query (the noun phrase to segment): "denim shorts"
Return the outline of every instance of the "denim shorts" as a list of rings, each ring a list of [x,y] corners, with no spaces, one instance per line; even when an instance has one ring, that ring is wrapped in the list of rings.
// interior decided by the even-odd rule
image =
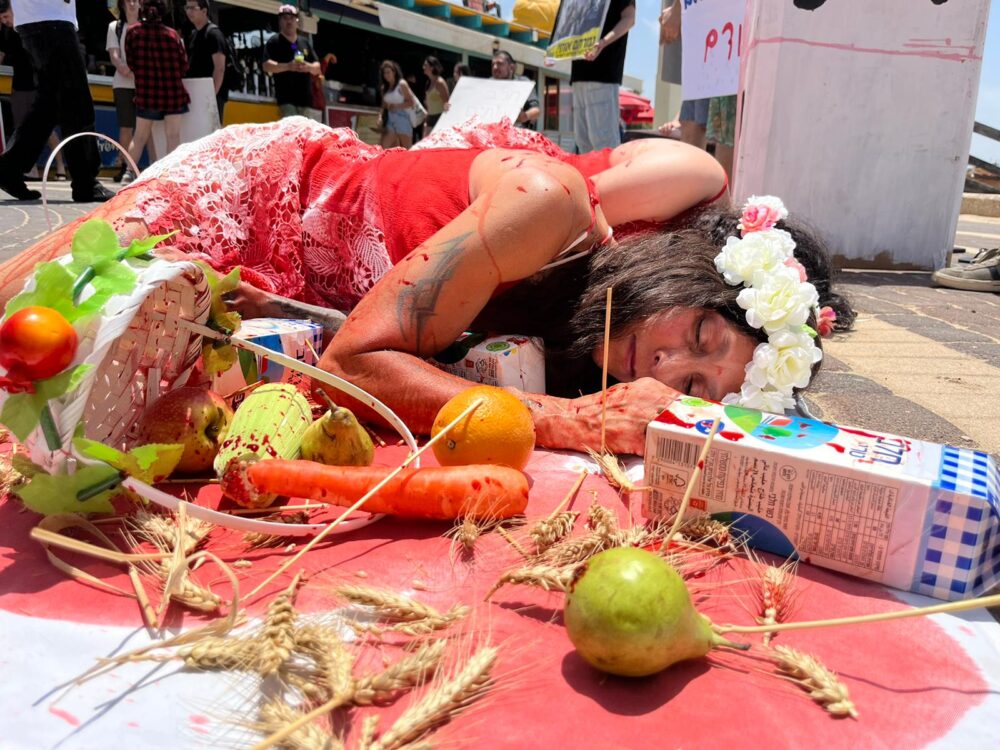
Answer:
[[[684,100],[682,103],[678,120],[684,122],[694,122],[703,127],[707,125],[709,110],[709,98],[692,100]]]
[[[139,107],[136,108],[136,116],[143,119],[155,121],[162,121],[166,116],[177,115],[181,115],[186,113],[190,110],[186,104],[180,110],[167,112],[159,110],[152,110]]]
[[[386,129],[401,135],[412,136],[413,130],[414,129],[410,121],[408,111],[406,110],[393,110],[388,112],[386,124]]]

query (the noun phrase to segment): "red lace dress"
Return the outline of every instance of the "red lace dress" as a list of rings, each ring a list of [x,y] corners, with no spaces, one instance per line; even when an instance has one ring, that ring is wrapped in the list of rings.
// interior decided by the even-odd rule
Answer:
[[[153,233],[177,232],[174,246],[224,272],[241,265],[244,280],[260,288],[312,303],[345,310],[351,309],[392,265],[469,206],[468,173],[472,161],[484,148],[525,148],[573,162],[573,158],[542,135],[505,124],[484,126],[473,123],[432,136],[410,151],[382,149],[362,143],[350,129],[331,129],[304,118],[288,118],[274,123],[231,126],[181,148],[152,166],[129,188],[132,206],[124,218],[141,218]]]

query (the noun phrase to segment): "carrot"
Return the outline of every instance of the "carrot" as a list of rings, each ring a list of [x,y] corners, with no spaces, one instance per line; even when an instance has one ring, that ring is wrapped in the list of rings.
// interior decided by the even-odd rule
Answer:
[[[528,499],[528,480],[522,472],[508,467],[492,465],[469,465],[465,466],[414,468],[403,469],[361,507],[366,511],[412,518],[453,519],[460,517],[487,518],[507,518],[524,512]],[[351,506],[393,470],[387,467],[369,466],[330,466],[306,460],[267,460],[252,464],[248,470],[248,477],[258,491],[315,500],[345,507]]]

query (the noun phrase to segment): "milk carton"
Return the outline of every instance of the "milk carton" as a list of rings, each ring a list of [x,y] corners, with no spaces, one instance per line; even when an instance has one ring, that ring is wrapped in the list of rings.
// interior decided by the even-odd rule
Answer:
[[[501,387],[512,387],[531,393],[545,393],[545,379],[544,345],[540,338],[517,336],[500,336],[488,337],[483,334],[466,332],[456,342],[429,361],[438,368],[472,382]]]
[[[294,358],[307,364],[316,364],[316,354],[322,349],[322,326],[309,320],[269,318],[256,318],[242,321],[237,337]],[[286,381],[290,374],[285,367],[256,354],[238,348],[238,362],[227,371],[217,376],[212,389],[221,394],[227,395],[257,381],[274,382]],[[237,403],[243,399],[236,398]]]
[[[955,600],[981,594],[1000,583],[1000,478],[995,460],[986,453],[798,418],[777,415],[681,396],[648,426],[645,451],[646,493],[642,511],[649,518],[669,518],[678,507],[714,418],[722,420],[690,502],[695,511],[724,515],[748,533],[750,545],[787,556],[794,551],[806,562],[940,599]]]

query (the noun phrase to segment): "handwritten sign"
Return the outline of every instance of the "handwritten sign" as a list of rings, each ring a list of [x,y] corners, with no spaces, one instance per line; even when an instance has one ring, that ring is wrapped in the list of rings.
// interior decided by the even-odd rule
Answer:
[[[736,94],[738,90],[740,62],[745,46],[744,17],[746,0],[683,0],[682,25],[683,50],[682,69],[682,86],[684,99],[695,99]]]
[[[435,131],[457,125],[475,115],[482,123],[496,123],[505,117],[515,122],[535,84],[529,80],[503,80],[476,78],[462,75],[449,99],[449,109],[442,114],[435,127]]]
[[[561,0],[549,45],[546,51],[546,61],[580,59],[598,43],[611,0]]]

